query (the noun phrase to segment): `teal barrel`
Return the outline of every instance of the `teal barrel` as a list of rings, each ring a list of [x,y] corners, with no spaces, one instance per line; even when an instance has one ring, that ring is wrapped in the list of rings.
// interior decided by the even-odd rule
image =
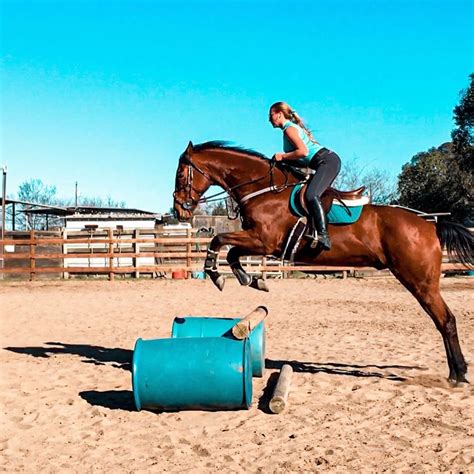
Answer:
[[[188,409],[196,409],[213,410],[247,408],[252,404],[252,379],[250,355],[250,344],[248,340],[240,341],[227,338],[213,337],[211,338],[177,338],[145,340],[140,338],[136,342],[133,355],[132,374],[132,381],[135,404],[138,410],[145,409],[156,411],[164,411]]]
[[[196,317],[190,316],[188,317],[178,317],[174,319],[172,327],[171,338],[202,337],[216,337],[223,336],[233,338],[230,330],[241,318],[226,318]],[[262,377],[264,372],[265,364],[265,331],[264,320],[251,332],[249,339],[250,343],[252,373],[254,377]]]

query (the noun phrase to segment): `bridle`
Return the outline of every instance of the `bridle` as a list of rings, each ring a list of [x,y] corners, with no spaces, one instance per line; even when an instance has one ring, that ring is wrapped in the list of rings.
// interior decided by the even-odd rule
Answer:
[[[285,176],[285,183],[281,186],[277,186],[273,184],[273,171],[276,164],[276,160],[268,160],[269,164],[269,169],[268,173],[258,178],[247,181],[236,185],[232,187],[225,187],[219,184],[224,190],[210,196],[196,199],[192,196],[193,192],[199,196],[199,192],[194,189],[193,184],[193,174],[194,170],[206,178],[212,184],[216,184],[212,177],[208,173],[203,170],[187,156],[183,154],[180,158],[179,163],[187,165],[187,170],[186,183],[184,187],[186,195],[184,202],[176,199],[176,190],[173,194],[174,199],[180,204],[183,209],[190,211],[195,206],[201,203],[206,203],[223,200],[229,197],[233,199],[237,204],[238,208],[247,201],[257,196],[271,191],[276,193],[280,192],[295,184],[288,184],[288,173],[284,170],[282,170]],[[256,183],[263,180],[270,175],[270,186],[266,188],[256,191],[238,199],[236,197],[234,191],[243,186]],[[225,194],[227,196],[221,197]]]
[[[187,165],[187,170],[186,183],[184,187],[185,192],[187,196],[184,201],[181,201],[176,198],[176,190],[173,194],[174,199],[182,206],[182,208],[188,211],[192,209],[196,205],[203,202],[206,202],[206,199],[200,198],[197,200],[192,197],[192,192],[199,194],[193,187],[193,170],[197,171],[203,176],[211,183],[213,183],[213,179],[211,178],[209,174],[202,170],[186,156],[182,155],[180,158],[179,163],[183,163]]]

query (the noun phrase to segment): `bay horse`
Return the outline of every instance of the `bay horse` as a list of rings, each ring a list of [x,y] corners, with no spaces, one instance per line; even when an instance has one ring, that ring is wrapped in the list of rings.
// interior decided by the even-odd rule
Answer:
[[[449,253],[468,266],[473,264],[474,239],[469,230],[459,224],[444,222],[433,223],[425,220],[412,211],[393,206],[368,204],[364,206],[359,219],[353,224],[328,226],[332,245],[331,251],[318,252],[306,245],[296,251],[295,262],[331,266],[369,266],[378,269],[389,269],[417,300],[432,320],[442,336],[449,366],[449,381],[454,384],[466,382],[467,367],[459,342],[455,318],[440,294],[442,248],[446,245]],[[268,291],[263,279],[249,276],[239,262],[240,256],[255,255],[281,257],[285,240],[298,218],[290,211],[289,200],[292,189],[299,180],[296,175],[257,152],[229,145],[225,142],[212,141],[193,146],[191,142],[180,157],[176,175],[174,198],[174,211],[179,220],[189,220],[198,203],[205,202],[204,194],[212,184],[221,187],[239,206],[243,230],[215,235],[210,243],[205,264],[205,271],[215,285],[222,291],[225,282],[217,267],[217,255],[221,247],[228,245],[232,246],[227,255],[227,260],[240,284]],[[331,199],[331,188],[322,196],[323,206],[327,212]]]

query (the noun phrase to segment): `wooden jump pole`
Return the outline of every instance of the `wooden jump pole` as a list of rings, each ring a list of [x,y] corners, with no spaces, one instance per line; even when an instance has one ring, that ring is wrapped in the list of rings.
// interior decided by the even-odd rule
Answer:
[[[259,306],[243,318],[233,326],[231,331],[234,337],[240,340],[247,338],[252,330],[266,317],[268,313],[268,309],[264,306]]]
[[[281,369],[278,381],[275,388],[271,399],[269,403],[269,407],[272,413],[278,414],[282,412],[286,407],[288,403],[288,398],[293,370],[291,366],[287,364],[284,364]]]

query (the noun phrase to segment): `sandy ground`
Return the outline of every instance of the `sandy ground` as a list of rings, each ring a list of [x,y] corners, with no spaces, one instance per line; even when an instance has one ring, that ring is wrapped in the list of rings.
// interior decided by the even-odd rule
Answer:
[[[446,381],[447,369],[442,341],[430,319],[397,281],[390,278],[359,279],[270,280],[270,294],[239,287],[234,280],[228,280],[222,294],[207,281],[81,281],[0,284],[1,320],[1,467],[7,471],[46,472],[205,472],[398,471],[474,471],[474,385],[450,389]],[[211,412],[187,411],[159,414],[135,410],[132,397],[130,362],[135,339],[168,337],[174,316],[198,315],[230,317],[242,315],[260,304],[268,306],[266,374],[253,382],[253,404],[249,410]],[[443,295],[456,316],[462,349],[468,361],[474,357],[474,278],[443,278]],[[268,413],[268,400],[280,366],[288,360],[295,367],[289,408],[278,416]]]

